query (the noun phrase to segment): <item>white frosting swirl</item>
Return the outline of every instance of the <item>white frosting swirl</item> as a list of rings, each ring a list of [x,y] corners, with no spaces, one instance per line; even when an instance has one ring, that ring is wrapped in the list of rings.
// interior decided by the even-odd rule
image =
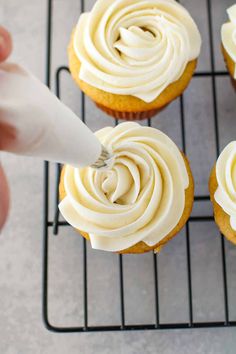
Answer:
[[[230,218],[230,224],[232,229],[236,231],[236,140],[227,145],[219,157],[217,161],[216,168],[216,175],[218,187],[215,193],[215,200],[221,207]]]
[[[178,80],[185,70],[187,63],[199,56],[201,44],[201,37],[196,25],[187,10],[174,0],[98,0],[90,13],[81,14],[74,37],[74,50],[81,63],[79,78],[89,84],[104,91],[115,94],[136,96],[146,102],[151,102],[161,94],[168,85]]]
[[[234,62],[235,64],[235,68],[234,77],[236,80],[236,4],[227,9],[228,16],[230,21],[222,25],[221,34],[222,42],[224,47],[228,54]]]
[[[120,251],[128,248],[143,240],[148,246],[154,246],[166,236],[175,228],[182,216],[185,206],[185,191],[189,185],[189,177],[183,156],[173,141],[160,131],[149,127],[143,127],[134,122],[121,124],[114,128],[108,127],[95,133],[102,143],[115,157],[113,166],[110,170],[104,171],[95,170],[89,167],[80,169],[66,166],[64,182],[66,197],[60,204],[60,210],[65,219],[74,227],[89,234],[91,242],[93,248],[108,251]]]

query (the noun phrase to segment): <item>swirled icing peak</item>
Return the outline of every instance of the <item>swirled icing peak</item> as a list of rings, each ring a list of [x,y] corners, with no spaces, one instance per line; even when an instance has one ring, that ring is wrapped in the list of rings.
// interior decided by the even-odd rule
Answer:
[[[93,86],[107,92],[123,95],[131,95],[139,98],[146,102],[151,102],[161,94],[168,85],[178,80],[185,70],[187,63],[195,59],[199,56],[201,44],[201,38],[196,25],[186,9],[173,0],[98,0],[90,13],[81,14],[74,36],[74,50],[81,64],[79,75],[80,79]]]
[[[160,131],[149,127],[143,127],[136,123],[131,122],[121,124],[114,128],[108,127],[101,130],[96,133],[101,142],[115,157],[113,165],[109,170],[101,171],[89,167],[80,169],[69,166],[65,167],[64,183],[66,196],[60,204],[60,210],[65,219],[74,227],[89,234],[92,248],[109,251],[119,251],[129,248],[141,241],[145,242],[149,246],[154,246],[172,231],[181,219],[185,205],[185,191],[189,185],[189,177],[183,156],[173,141]]]
[[[222,41],[224,48],[235,64],[235,68],[234,77],[236,80],[236,4],[227,9],[228,17],[229,15],[229,22],[226,23],[222,25],[221,33]]]
[[[236,140],[227,145],[219,157],[217,161],[216,168],[216,175],[218,187],[215,193],[215,200],[229,216],[230,218],[230,224],[232,229],[236,231]]]

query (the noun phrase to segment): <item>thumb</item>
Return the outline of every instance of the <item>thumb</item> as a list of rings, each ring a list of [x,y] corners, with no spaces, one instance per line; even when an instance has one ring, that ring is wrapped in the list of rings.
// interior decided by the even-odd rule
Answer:
[[[10,33],[4,28],[5,27],[0,26],[0,62],[2,62],[6,60],[9,56],[11,54],[12,48],[12,41]]]

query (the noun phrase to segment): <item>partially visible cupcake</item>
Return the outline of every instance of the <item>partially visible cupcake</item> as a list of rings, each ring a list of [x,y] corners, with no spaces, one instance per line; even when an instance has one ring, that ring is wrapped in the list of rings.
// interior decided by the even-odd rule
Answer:
[[[61,177],[60,188],[60,197],[61,201],[59,208],[65,220],[81,233],[81,235],[90,241],[93,248],[101,250],[122,253],[142,253],[154,250],[158,251],[183,228],[189,217],[192,209],[194,193],[194,185],[191,170],[187,159],[180,151],[173,141],[160,131],[149,127],[143,127],[134,122],[126,122],[114,128],[108,127],[95,133],[101,142],[114,157],[113,167],[106,170],[96,170],[90,167],[80,169],[69,166],[64,166]]]
[[[201,46],[201,38],[197,26],[187,10],[174,0],[97,0],[91,12],[82,14],[79,19],[78,23],[72,34],[68,50],[69,60],[69,65],[72,76],[83,92],[89,96],[103,111],[118,119],[135,120],[150,118],[176,98],[183,93],[190,81],[195,70]]]
[[[211,173],[209,181],[209,187],[211,200],[213,204],[215,221],[219,228],[222,234],[230,241],[236,245],[236,141],[233,141],[225,147],[218,159]]]
[[[226,23],[222,25],[221,34],[222,46],[222,50],[226,65],[231,77],[231,80],[234,87],[236,90],[236,4],[227,9],[227,11],[229,18],[229,22]]]

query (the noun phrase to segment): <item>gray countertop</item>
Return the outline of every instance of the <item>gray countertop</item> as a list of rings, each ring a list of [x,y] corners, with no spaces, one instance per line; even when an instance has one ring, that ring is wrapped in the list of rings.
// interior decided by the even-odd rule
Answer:
[[[236,344],[236,328],[162,331],[74,334],[55,334],[45,330],[41,316],[41,297],[43,169],[41,161],[2,154],[1,156],[11,187],[12,205],[9,220],[0,237],[0,350],[1,354],[76,353],[123,353],[127,354],[148,353],[195,353],[234,354]],[[56,326],[82,325],[82,239],[70,228],[64,228],[58,238],[50,237],[50,266],[49,309],[50,321]],[[213,222],[191,225],[191,242],[194,321],[216,321],[224,318],[220,239],[219,234]],[[191,163],[195,178],[197,194],[206,194],[209,173],[216,157],[211,82],[211,78],[195,78],[185,94],[186,136],[187,153]],[[0,0],[0,22],[12,32],[14,43],[13,60],[22,63],[43,81],[45,76],[46,0]],[[186,254],[184,230],[158,255],[160,307],[160,319],[162,323],[188,321]],[[119,324],[118,269],[118,260],[116,255],[93,251],[88,246],[88,287],[89,301],[88,312],[90,325]],[[125,256],[124,262],[126,324],[151,323],[155,321],[153,306],[154,300],[152,254],[137,256]],[[77,22],[79,11],[79,0],[54,0],[52,75],[53,89],[56,66],[67,64],[66,49],[72,27]],[[236,137],[236,127],[234,116],[236,110],[235,95],[228,79],[223,77],[216,80],[218,100],[220,143],[221,147]],[[184,5],[189,9],[199,25],[203,38],[203,47],[197,70],[210,70],[209,35],[205,0],[183,0]],[[181,146],[179,104],[177,100],[152,121],[154,126],[164,131]],[[226,20],[225,9],[234,1],[212,0],[214,16],[214,41],[216,70],[225,70],[220,51],[219,32],[221,23]],[[236,320],[236,249],[226,241],[227,266],[228,270],[230,320]],[[79,114],[79,91],[66,73],[63,77],[62,98],[75,112]],[[107,125],[113,125],[114,121],[97,110],[91,102],[86,99],[87,124],[94,130]],[[209,203],[195,206],[195,215],[200,211],[208,216],[212,212]],[[55,184],[55,169],[52,165],[50,174],[51,186]],[[86,0],[86,9],[90,8],[94,0]],[[51,202],[54,196],[54,188],[52,188]],[[53,215],[52,202],[49,215]]]

